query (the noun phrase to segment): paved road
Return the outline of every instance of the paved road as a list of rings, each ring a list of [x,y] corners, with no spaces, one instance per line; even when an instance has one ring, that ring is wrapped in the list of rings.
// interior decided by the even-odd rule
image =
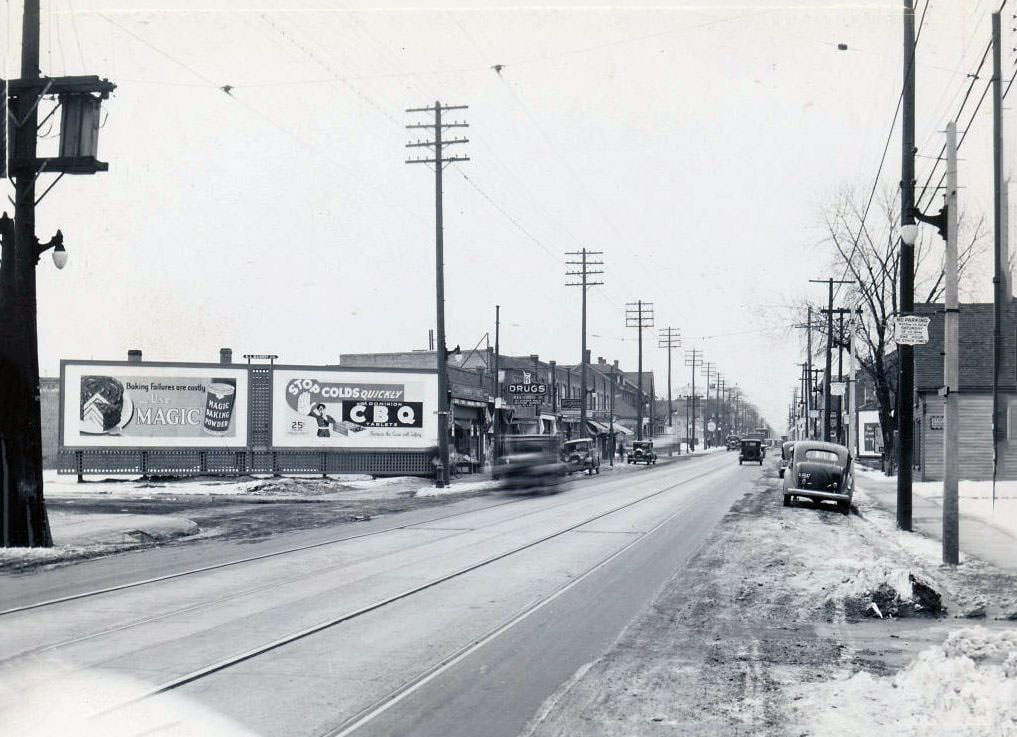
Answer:
[[[117,584],[192,568],[357,534],[358,538],[0,616],[0,630],[17,635],[0,637],[0,685],[16,679],[29,698],[0,687],[0,710],[31,702],[34,694],[90,693],[84,714],[117,706],[97,722],[114,735],[181,725],[183,704],[219,714],[253,735],[518,735],[549,696],[582,667],[603,652],[671,576],[691,558],[718,520],[759,474],[759,469],[738,466],[731,455],[719,454],[634,473],[578,481],[560,494],[532,497],[489,497],[351,526],[281,538],[254,548],[205,546],[194,550],[153,551],[0,581],[0,610]],[[161,687],[168,689],[125,707],[120,704]],[[212,716],[199,715],[207,733]]]

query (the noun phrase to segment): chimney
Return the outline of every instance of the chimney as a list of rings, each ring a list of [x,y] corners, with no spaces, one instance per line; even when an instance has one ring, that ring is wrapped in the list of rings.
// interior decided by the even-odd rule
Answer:
[[[127,353],[127,358],[128,362],[135,363],[142,363],[142,351],[139,349],[129,349]]]
[[[613,362],[613,366],[616,371],[620,370],[619,367],[619,361],[620,360],[616,359]]]
[[[604,365],[606,364],[606,360],[602,356],[598,356],[597,361],[598,365]]]
[[[221,348],[219,352],[220,356],[220,364],[224,365],[228,365],[232,363],[232,348]]]

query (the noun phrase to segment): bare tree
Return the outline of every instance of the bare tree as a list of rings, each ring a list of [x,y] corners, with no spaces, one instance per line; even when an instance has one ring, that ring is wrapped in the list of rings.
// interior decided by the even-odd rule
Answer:
[[[900,262],[899,204],[894,191],[883,195],[876,208],[867,214],[852,194],[845,194],[822,214],[826,240],[833,250],[834,267],[854,282],[847,302],[861,310],[861,319],[856,322],[855,345],[861,367],[874,384],[883,439],[883,469],[892,472],[896,423],[897,366],[896,349],[890,330],[891,318],[898,313]],[[943,247],[935,233],[925,228],[915,247],[915,292],[918,303],[932,303],[941,299],[944,286]],[[960,215],[959,220],[960,232],[959,261],[962,280],[972,261],[986,246],[986,230],[983,216],[977,219]],[[845,336],[833,336],[833,341],[843,340]]]

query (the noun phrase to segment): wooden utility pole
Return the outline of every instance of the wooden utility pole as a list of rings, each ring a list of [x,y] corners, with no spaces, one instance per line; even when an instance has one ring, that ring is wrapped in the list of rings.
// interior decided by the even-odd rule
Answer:
[[[900,286],[899,311],[902,316],[912,315],[914,308],[914,243],[903,237],[903,227],[914,225],[915,91],[915,32],[913,0],[903,0],[903,19],[904,67],[902,107],[901,227],[899,278]],[[909,532],[912,528],[913,405],[914,389],[913,345],[898,344],[899,365],[896,420],[898,434],[897,455],[898,460],[897,493],[897,525],[901,529]]]
[[[1003,164],[1002,119],[1001,22],[999,11],[992,13],[992,48],[993,70],[992,84],[993,98],[993,159],[994,181],[994,215],[993,340],[992,404],[993,461],[992,494],[994,506],[1000,442],[1003,438],[1003,423],[1000,415],[999,380],[1002,352],[1001,327],[1003,264],[1002,256],[1005,240],[1003,229],[1004,219],[1003,206]]]
[[[636,440],[643,440],[643,405],[644,401],[642,359],[643,354],[642,347],[642,342],[643,329],[654,325],[653,303],[640,300],[626,304],[626,327],[637,329],[638,341],[638,362],[637,385],[638,391]]]
[[[945,301],[944,330],[944,387],[942,391],[944,398],[944,487],[942,541],[942,562],[956,566],[959,562],[959,415],[958,408],[959,372],[959,288],[957,234],[957,139],[955,121],[950,121],[947,126],[947,177],[946,204],[947,228],[944,293]]]
[[[447,359],[448,354],[445,333],[443,217],[443,195],[442,178],[444,167],[454,162],[469,161],[467,156],[445,155],[444,147],[468,142],[467,138],[455,138],[445,139],[443,135],[446,129],[469,127],[464,121],[444,122],[443,112],[469,109],[466,105],[444,106],[437,100],[433,106],[407,109],[406,113],[430,113],[434,115],[432,123],[410,124],[405,127],[412,130],[427,130],[433,135],[433,140],[419,140],[407,143],[406,148],[427,147],[433,149],[433,155],[407,159],[406,164],[424,164],[433,165],[435,174],[435,214],[436,316],[437,344],[436,359],[438,378],[438,433],[440,472],[436,481],[438,487],[447,486],[449,479],[449,433],[451,421]]]
[[[706,380],[706,389],[704,398],[703,415],[704,424],[703,439],[703,445],[704,449],[708,449],[711,445],[713,439],[708,428],[708,424],[711,420],[710,409],[710,397],[711,381],[715,373],[716,364],[704,361],[702,365]]]
[[[4,213],[0,217],[0,374],[0,541],[5,546],[51,546],[52,542],[43,493],[37,316],[36,266],[42,253],[53,247],[54,264],[61,269],[68,259],[60,230],[48,243],[40,244],[35,233],[35,207],[56,184],[55,180],[37,197],[36,183],[41,174],[91,174],[109,169],[107,164],[96,159],[101,99],[106,99],[116,86],[95,76],[43,77],[39,68],[40,0],[25,0],[22,24],[21,77],[0,85],[3,103],[0,107],[9,136],[0,136],[0,175],[14,179],[14,221]],[[47,96],[60,98],[61,119],[58,157],[39,158],[37,144],[40,105]],[[7,150],[11,138],[14,146]]]
[[[566,286],[580,287],[581,295],[581,392],[580,415],[580,437],[587,437],[589,433],[587,422],[588,386],[587,316],[587,292],[590,287],[603,285],[603,281],[591,281],[589,277],[604,274],[603,270],[591,269],[591,267],[603,266],[603,260],[592,258],[604,254],[600,251],[592,251],[584,248],[576,252],[566,252],[566,256],[577,256],[579,260],[565,261],[569,267],[576,266],[580,269],[566,272],[566,277],[576,277],[577,281],[566,282]]]
[[[491,459],[492,473],[494,473],[494,467],[500,454],[501,415],[502,411],[500,406],[502,402],[501,395],[500,364],[500,305],[496,305],[495,338],[492,379],[492,395],[494,400],[493,427],[493,438]]]
[[[807,354],[806,358],[807,366],[806,372],[807,378],[808,397],[807,408],[808,412],[807,425],[807,439],[812,439],[812,387],[812,306],[809,304],[807,314]]]
[[[667,387],[668,409],[668,426],[673,428],[672,383],[672,357],[673,349],[681,347],[681,335],[680,330],[669,325],[658,330],[658,347],[667,351],[668,362],[667,365]]]
[[[696,421],[696,396],[695,379],[697,366],[701,365],[702,353],[695,348],[693,348],[690,355],[688,353],[685,358],[685,365],[691,367],[691,379],[692,387],[691,400],[692,410],[691,429],[690,452],[694,452],[696,443],[695,425]]]
[[[612,364],[611,375],[610,410],[609,430],[610,438],[610,447],[611,451],[609,465],[613,467],[616,451],[616,441],[614,429],[615,407],[615,396],[617,380],[617,370]]]
[[[831,386],[833,331],[833,310],[834,284],[852,284],[854,280],[836,280],[831,277],[826,279],[812,279],[809,283],[822,283],[828,285],[828,308],[822,311],[827,314],[827,330],[825,361],[823,433],[822,439],[827,442],[833,442],[831,435],[831,425],[832,403],[830,390]],[[810,309],[810,326],[811,324],[811,307]]]

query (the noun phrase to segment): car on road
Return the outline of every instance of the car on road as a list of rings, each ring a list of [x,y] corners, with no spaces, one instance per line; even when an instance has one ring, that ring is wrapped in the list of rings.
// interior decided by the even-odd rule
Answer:
[[[501,482],[502,488],[517,490],[524,489],[542,492],[549,492],[554,490],[568,474],[568,466],[561,458],[561,438],[557,435],[528,434],[530,435],[507,435],[501,437],[493,468],[492,477]]]
[[[764,453],[761,439],[748,438],[740,441],[739,462],[740,465],[747,461],[758,461],[760,467],[763,463]]]
[[[627,454],[627,464],[644,463],[648,465],[656,464],[657,456],[654,450],[654,446],[653,441],[642,440],[638,441],[633,441],[631,450]]]
[[[781,479],[785,476],[785,471],[789,464],[793,453],[794,443],[793,441],[784,441],[781,446],[781,458],[779,464],[778,472]]]
[[[726,447],[728,451],[740,449],[740,444],[741,440],[739,436],[735,435],[729,435],[726,440]]]
[[[601,460],[600,451],[593,438],[582,438],[567,441],[562,444],[561,458],[567,465],[568,474],[585,471],[589,474],[600,473],[600,464]]]
[[[796,441],[794,445],[790,463],[784,473],[783,488],[783,506],[790,506],[795,498],[806,498],[815,502],[834,501],[839,509],[845,515],[849,513],[853,492],[853,480],[852,459],[847,447],[838,444],[815,441]]]

